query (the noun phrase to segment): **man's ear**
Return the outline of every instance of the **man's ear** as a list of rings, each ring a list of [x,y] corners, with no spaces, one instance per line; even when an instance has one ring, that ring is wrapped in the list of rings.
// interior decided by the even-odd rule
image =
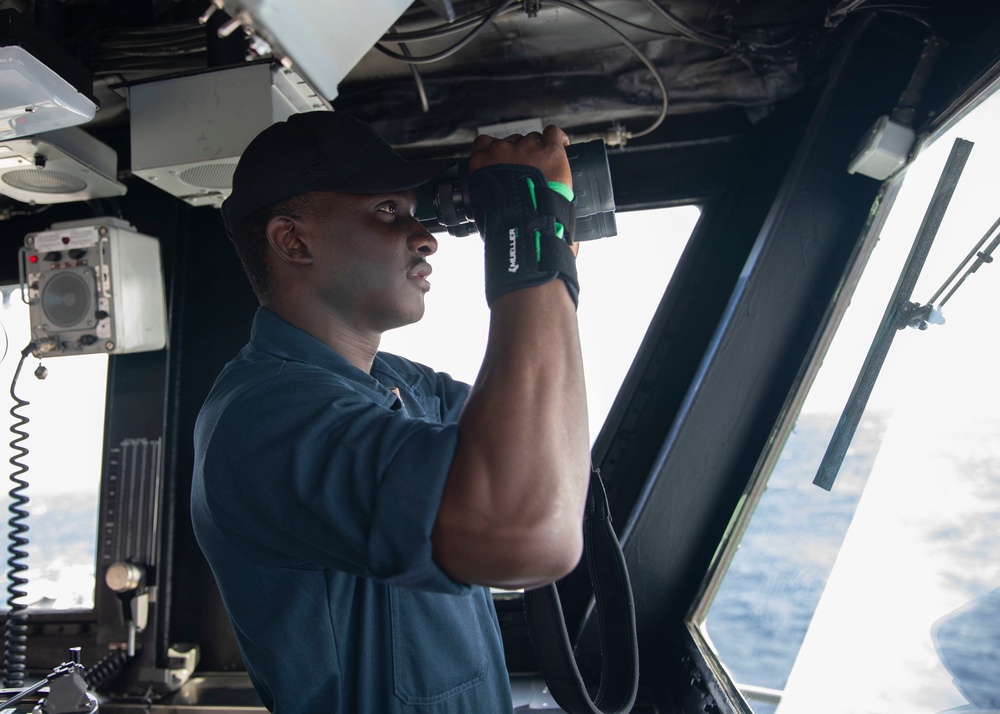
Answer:
[[[312,263],[312,258],[307,245],[302,239],[300,234],[301,228],[299,221],[292,217],[279,215],[271,218],[266,225],[266,238],[274,251],[284,262],[304,265]]]

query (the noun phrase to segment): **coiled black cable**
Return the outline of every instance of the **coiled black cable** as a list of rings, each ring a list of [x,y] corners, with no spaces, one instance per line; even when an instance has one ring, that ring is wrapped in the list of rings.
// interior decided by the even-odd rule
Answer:
[[[124,650],[113,650],[84,672],[83,678],[90,688],[96,690],[102,685],[116,678],[134,658]]]
[[[29,483],[23,478],[29,467],[22,460],[29,450],[20,444],[29,436],[23,429],[30,419],[19,412],[30,403],[18,397],[15,392],[15,387],[25,360],[35,347],[34,342],[23,349],[10,386],[10,395],[16,404],[9,411],[14,420],[9,429],[14,436],[9,446],[15,453],[8,461],[14,469],[9,476],[14,485],[10,488],[9,525],[7,602],[8,610],[5,632],[3,674],[3,685],[8,688],[23,687],[27,646],[27,622],[26,607],[21,600],[27,593],[22,589],[27,583],[27,579],[21,574],[29,568],[25,562],[28,555],[26,551],[28,526],[25,522],[29,512],[23,507],[29,502],[24,492]]]

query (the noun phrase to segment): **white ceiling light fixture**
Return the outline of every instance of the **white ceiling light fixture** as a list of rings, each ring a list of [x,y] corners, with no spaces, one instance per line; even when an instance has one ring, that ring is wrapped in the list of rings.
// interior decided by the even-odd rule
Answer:
[[[51,204],[119,196],[126,194],[126,186],[116,180],[117,152],[76,126],[28,137],[0,142],[0,193],[21,202],[35,204]]]
[[[31,135],[85,123],[94,118],[97,107],[92,95],[93,85],[92,75],[61,48],[50,41],[13,9],[0,10],[0,140]]]

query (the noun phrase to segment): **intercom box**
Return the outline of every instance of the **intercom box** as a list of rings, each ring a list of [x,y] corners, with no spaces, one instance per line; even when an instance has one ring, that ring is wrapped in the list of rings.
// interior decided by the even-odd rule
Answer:
[[[50,356],[99,353],[114,354],[157,350],[165,347],[167,338],[166,301],[159,240],[140,233],[124,219],[103,218],[54,224],[49,230],[26,235],[21,251],[22,293],[29,306],[31,338],[36,354]]]

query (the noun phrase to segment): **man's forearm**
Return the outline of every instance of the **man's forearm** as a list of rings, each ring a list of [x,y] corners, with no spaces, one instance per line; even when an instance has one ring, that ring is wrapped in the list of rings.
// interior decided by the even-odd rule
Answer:
[[[459,422],[459,441],[442,500],[433,537],[435,561],[452,577],[461,581],[507,587],[530,587],[557,579],[576,566],[582,548],[582,519],[589,474],[589,435],[585,389],[575,306],[561,280],[503,295],[494,302],[486,357]]]

